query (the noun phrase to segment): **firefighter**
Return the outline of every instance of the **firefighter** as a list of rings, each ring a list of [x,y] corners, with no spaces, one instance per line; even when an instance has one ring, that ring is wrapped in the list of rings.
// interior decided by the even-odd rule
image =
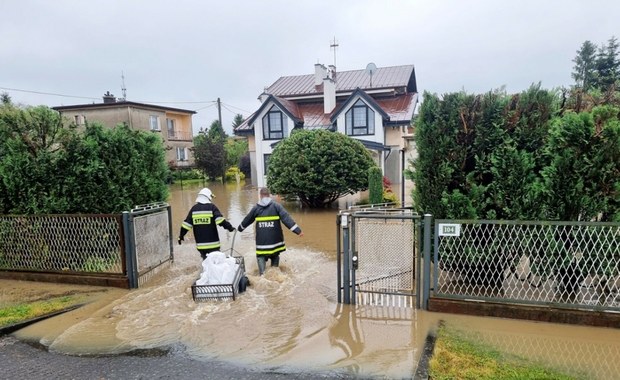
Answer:
[[[208,253],[215,251],[219,251],[221,246],[217,229],[218,225],[232,232],[234,228],[224,217],[216,205],[211,202],[214,196],[209,188],[203,188],[198,194],[195,205],[189,211],[186,218],[182,223],[178,240],[178,244],[181,245],[185,235],[189,230],[193,230],[197,248],[203,260],[205,259]]]
[[[260,188],[260,200],[245,217],[238,227],[238,231],[242,232],[255,221],[256,256],[260,275],[264,275],[267,260],[271,260],[271,267],[278,267],[279,263],[279,254],[286,250],[281,222],[293,232],[299,236],[303,236],[303,232],[288,213],[283,206],[273,201],[267,188]]]

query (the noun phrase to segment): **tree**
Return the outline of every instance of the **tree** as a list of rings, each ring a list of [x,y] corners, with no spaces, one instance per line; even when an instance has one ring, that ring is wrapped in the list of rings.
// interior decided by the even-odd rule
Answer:
[[[321,129],[317,130],[300,130],[293,132],[290,137],[279,142],[270,157],[267,178],[268,185],[273,192],[282,195],[296,195],[304,205],[313,208],[324,207],[330,204],[340,197],[347,194],[353,194],[368,188],[368,169],[375,165],[369,153],[360,142],[342,134]]]
[[[3,105],[10,105],[12,104],[12,100],[9,94],[5,92],[2,92],[0,95],[0,101],[2,104]]]
[[[378,204],[383,202],[383,185],[381,169],[376,166],[371,166],[368,171],[369,197],[369,204]]]
[[[581,220],[620,221],[620,119],[619,121],[620,109],[610,106],[598,106],[590,112],[568,113],[554,120],[545,152],[548,157],[548,165],[542,169],[538,187],[540,203],[543,213],[543,218],[554,220]]]
[[[577,56],[573,60],[574,64],[572,76],[575,81],[576,86],[586,91],[590,89],[595,82],[596,76],[596,51],[597,53],[596,45],[590,41],[586,40],[577,52]]]
[[[596,81],[596,86],[599,90],[604,91],[608,90],[612,86],[616,84],[616,81],[620,79],[620,60],[618,56],[618,50],[620,46],[616,37],[612,37],[608,41],[607,45],[602,45],[599,49],[595,63],[597,72]]]
[[[232,138],[228,138],[226,143],[224,147],[226,152],[226,167],[227,169],[235,166],[240,167],[240,158],[248,152],[248,143],[246,139],[239,140]]]
[[[243,123],[244,122],[244,118],[243,115],[239,114],[236,114],[233,120],[232,125],[233,130]]]
[[[198,134],[194,139],[194,153],[196,165],[210,180],[214,180],[219,177],[224,178],[226,161],[226,152],[224,146],[226,139],[226,135],[217,119],[211,125],[207,133],[201,128]]]
[[[496,91],[481,95],[472,95],[461,92],[444,95],[442,100],[435,94],[425,93],[416,130],[416,139],[419,157],[410,163],[414,170],[407,171],[407,176],[415,181],[414,203],[420,212],[428,212],[439,218],[535,219],[541,210],[534,196],[536,173],[546,164],[540,149],[544,146],[550,122],[559,107],[556,94],[540,89],[540,85],[535,85],[520,94],[510,95]]]

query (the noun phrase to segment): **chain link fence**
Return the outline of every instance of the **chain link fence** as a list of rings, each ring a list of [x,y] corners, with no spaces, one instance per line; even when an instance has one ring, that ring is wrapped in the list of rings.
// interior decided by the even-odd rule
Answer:
[[[436,220],[435,227],[434,283],[435,295],[445,297],[490,300],[505,302],[542,304],[558,304],[569,307],[584,307],[608,310],[620,310],[620,223],[484,221],[466,221]]]
[[[120,215],[46,215],[44,216],[0,216],[0,270],[16,270],[42,272],[108,273],[120,274],[124,273],[122,238],[122,224]]]
[[[97,214],[12,216],[0,215],[0,274],[7,278],[16,278],[39,279],[45,281],[70,282],[117,286],[135,288],[144,283],[173,260],[173,256],[170,206],[166,203],[137,206],[129,212],[116,215]]]

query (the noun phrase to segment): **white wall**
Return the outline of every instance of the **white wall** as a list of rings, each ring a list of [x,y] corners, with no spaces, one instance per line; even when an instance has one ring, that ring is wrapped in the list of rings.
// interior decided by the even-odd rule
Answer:
[[[263,140],[263,126],[262,124],[263,118],[274,105],[278,109],[280,108],[271,101],[270,101],[262,112],[257,117],[254,122],[254,129],[256,144],[256,184],[258,187],[262,187],[266,186],[266,180],[264,170],[264,155],[273,153],[273,148],[270,146],[280,140]],[[286,133],[285,137],[289,136],[294,126],[293,120],[287,116],[286,118],[287,122]]]

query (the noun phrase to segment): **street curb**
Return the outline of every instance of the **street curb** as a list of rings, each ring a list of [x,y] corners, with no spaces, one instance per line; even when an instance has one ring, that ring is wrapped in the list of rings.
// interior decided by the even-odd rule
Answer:
[[[73,306],[37,317],[0,328],[0,336],[8,335],[14,332],[30,325],[49,318],[71,311],[86,305],[84,304],[73,305]]]
[[[415,380],[427,380],[429,377],[429,363],[432,357],[437,337],[437,333],[436,329],[431,329],[426,337],[424,347],[419,359],[418,363],[414,377]],[[444,321],[440,321],[438,326],[442,326]]]

